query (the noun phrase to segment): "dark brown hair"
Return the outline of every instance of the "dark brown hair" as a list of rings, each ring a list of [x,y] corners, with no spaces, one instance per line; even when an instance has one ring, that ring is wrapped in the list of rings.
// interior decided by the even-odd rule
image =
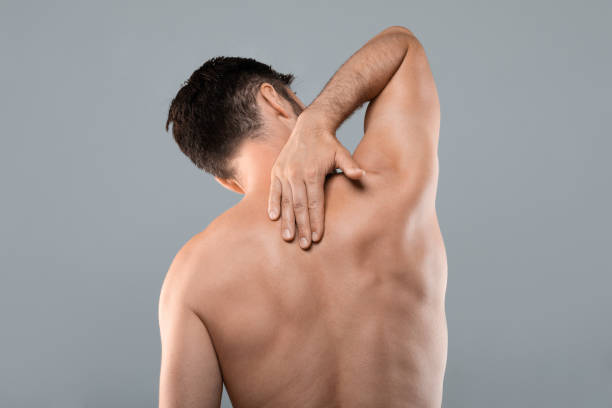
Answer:
[[[180,149],[199,168],[221,178],[230,178],[235,176],[234,171],[229,165],[229,161],[242,141],[248,137],[256,137],[263,123],[256,101],[256,97],[260,85],[265,82],[270,83],[279,94],[290,102],[297,116],[301,111],[301,107],[286,91],[294,79],[294,74],[282,74],[277,72],[270,66],[249,58],[219,56],[210,59],[197,69],[183,85],[171,103],[166,124],[166,130],[172,125],[172,134]]]

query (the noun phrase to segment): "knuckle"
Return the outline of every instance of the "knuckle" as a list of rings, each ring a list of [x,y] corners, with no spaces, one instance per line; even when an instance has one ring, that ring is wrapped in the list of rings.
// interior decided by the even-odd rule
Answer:
[[[317,209],[320,207],[320,203],[318,200],[314,199],[310,199],[308,204],[308,208],[311,209]]]
[[[290,207],[292,203],[290,198],[286,197],[284,197],[281,199],[281,203],[283,207]]]
[[[301,236],[310,235],[310,226],[308,222],[299,222],[297,223],[298,231]]]
[[[285,174],[289,180],[295,181],[299,179],[301,175],[301,171],[297,169],[293,168],[286,170]]]
[[[318,178],[318,170],[315,168],[310,168],[306,170],[304,176],[306,181],[311,182],[315,182]]]
[[[300,212],[304,210],[305,210],[306,207],[304,203],[300,200],[301,201],[295,201],[293,205],[294,209],[296,212]]]

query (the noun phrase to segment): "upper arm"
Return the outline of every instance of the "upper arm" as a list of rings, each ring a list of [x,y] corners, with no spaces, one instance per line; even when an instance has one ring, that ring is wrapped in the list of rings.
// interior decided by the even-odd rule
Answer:
[[[367,171],[389,177],[398,194],[403,194],[412,198],[424,196],[435,199],[438,166],[437,157],[440,111],[436,86],[422,45],[408,30],[404,29],[409,47],[399,67],[383,90],[368,104],[364,122],[364,137],[352,156]],[[402,31],[400,26],[391,29]]]
[[[215,350],[208,331],[201,319],[186,303],[167,277],[159,302],[159,320],[162,348],[159,397],[159,408],[192,407],[207,408],[220,406],[222,387],[223,382]],[[177,260],[171,268],[176,268]]]

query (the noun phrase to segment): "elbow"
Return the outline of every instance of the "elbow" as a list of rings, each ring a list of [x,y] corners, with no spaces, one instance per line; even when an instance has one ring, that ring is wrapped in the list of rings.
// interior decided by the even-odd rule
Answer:
[[[416,37],[412,31],[407,28],[403,26],[397,25],[387,27],[384,31],[383,29],[383,33],[396,33],[405,34],[412,37],[416,38]]]
[[[402,26],[394,25],[387,28],[380,33],[380,35],[392,36],[396,36],[405,40],[409,47],[413,48],[418,51],[416,54],[420,57],[425,55],[422,44],[412,31],[407,28]]]

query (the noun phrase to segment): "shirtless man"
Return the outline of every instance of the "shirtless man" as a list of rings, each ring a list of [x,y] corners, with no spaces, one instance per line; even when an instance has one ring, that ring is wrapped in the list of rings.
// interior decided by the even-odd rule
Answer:
[[[438,169],[439,104],[435,85],[422,45],[408,29],[393,25],[372,38],[341,66],[310,106],[306,107],[289,88],[293,76],[280,74],[255,60],[215,58],[196,71],[173,100],[168,120],[179,146],[198,166],[212,173],[223,186],[245,195],[241,201],[188,241],[173,260],[160,293],[159,313],[162,347],[159,407],[219,407],[224,382],[234,407],[440,407],[447,348],[447,332],[444,305],[447,268],[444,246],[435,211]],[[368,100],[363,138],[352,156],[335,138],[335,130],[357,108]],[[254,105],[259,113],[258,120],[245,120]],[[284,240],[278,237],[279,226],[290,233]]]

